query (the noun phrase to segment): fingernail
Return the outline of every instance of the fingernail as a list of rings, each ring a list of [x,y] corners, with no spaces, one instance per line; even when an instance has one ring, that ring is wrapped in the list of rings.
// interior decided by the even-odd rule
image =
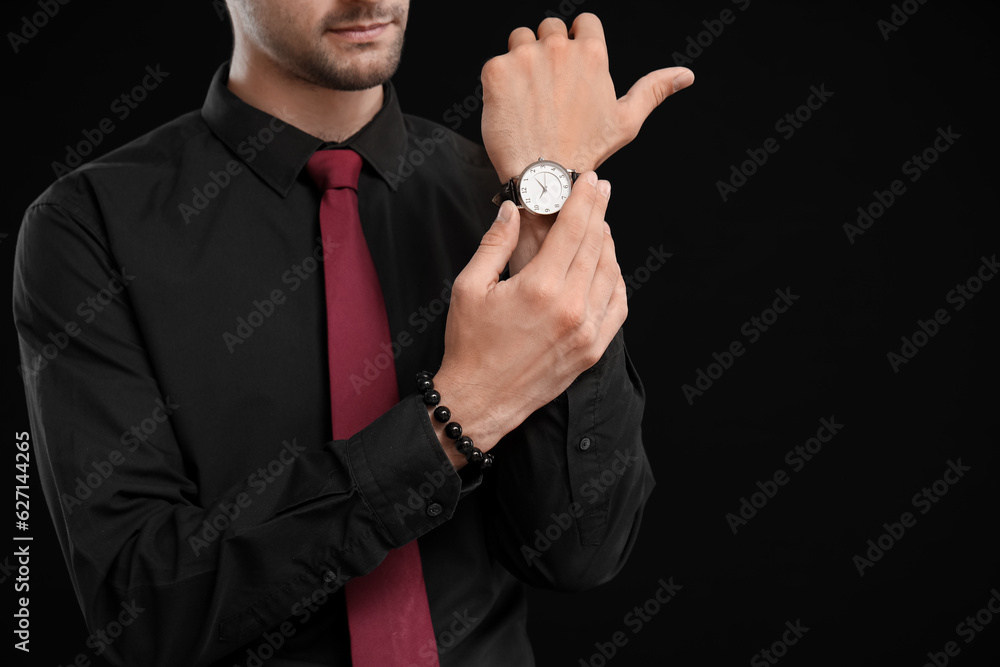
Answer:
[[[673,82],[673,90],[676,92],[691,85],[694,81],[695,77],[692,71],[688,70],[676,76]]]
[[[598,178],[595,172],[591,171],[585,175],[585,181],[591,185],[596,186],[598,182]]]
[[[610,181],[603,180],[598,183],[598,189],[605,199],[610,198],[611,189],[611,185]]]
[[[497,220],[506,223],[511,219],[515,205],[509,200],[505,200],[502,204],[499,210]]]

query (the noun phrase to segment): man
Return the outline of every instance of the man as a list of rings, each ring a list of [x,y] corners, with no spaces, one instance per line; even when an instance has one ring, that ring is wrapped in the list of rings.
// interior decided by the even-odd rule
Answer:
[[[28,403],[45,492],[81,607],[92,632],[120,623],[98,649],[114,664],[173,665],[533,665],[525,628],[524,584],[576,591],[608,581],[622,567],[635,540],[643,506],[654,484],[641,443],[642,388],[622,344],[625,292],[605,216],[610,187],[591,171],[634,135],[657,103],[692,79],[683,67],[654,72],[616,101],[599,20],[583,14],[569,31],[560,20],[512,33],[509,52],[484,68],[484,150],[427,121],[401,115],[389,78],[399,62],[408,2],[229,0],[235,53],[217,72],[203,106],[59,180],[30,206],[18,239],[14,303]],[[540,155],[582,173],[557,218],[492,206],[492,195]],[[435,370],[433,388],[480,452],[496,457],[485,470],[436,415],[412,380],[420,369]],[[352,184],[328,184],[325,158],[355,160]],[[342,226],[357,216],[364,257]],[[356,333],[380,318],[384,338]],[[483,237],[485,216],[498,217]]]

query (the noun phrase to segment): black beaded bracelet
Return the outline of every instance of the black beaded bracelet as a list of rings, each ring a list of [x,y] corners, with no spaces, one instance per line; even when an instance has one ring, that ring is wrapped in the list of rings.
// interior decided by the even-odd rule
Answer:
[[[427,371],[420,371],[417,375],[417,390],[423,394],[423,402],[429,406],[436,406],[433,411],[435,420],[445,425],[445,432],[448,437],[454,440],[457,450],[466,457],[467,462],[478,464],[483,469],[491,467],[493,463],[492,453],[483,453],[479,448],[475,447],[473,440],[462,432],[462,427],[456,422],[451,422],[451,411],[447,407],[440,405],[441,399],[440,393],[434,389],[432,378],[433,374]]]

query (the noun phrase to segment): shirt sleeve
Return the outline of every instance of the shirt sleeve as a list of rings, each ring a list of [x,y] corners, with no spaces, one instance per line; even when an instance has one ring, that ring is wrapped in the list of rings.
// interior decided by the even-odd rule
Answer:
[[[283,622],[307,613],[306,606],[338,590],[347,580],[375,569],[388,552],[434,529],[452,517],[463,486],[439,443],[419,397],[413,393],[351,439],[322,443],[288,442],[280,457],[288,466],[259,493],[260,479],[248,479],[209,501],[199,496],[198,471],[184,455],[184,439],[167,418],[141,447],[127,433],[136,416],[167,400],[154,372],[129,299],[129,272],[141,273],[141,267],[120,267],[111,254],[100,217],[66,201],[33,204],[24,217],[16,249],[13,306],[39,475],[81,608],[92,636],[87,645],[115,665],[208,665]],[[115,638],[99,634],[115,623],[127,627]]]
[[[641,425],[644,403],[644,390],[625,348],[623,333],[620,329],[599,362],[579,376],[562,395],[531,415],[522,425],[504,437],[494,450],[495,462],[492,475],[488,473],[483,486],[491,495],[491,513],[487,517],[490,550],[513,575],[532,585],[566,591],[579,591],[605,583],[622,569],[636,540],[644,505],[655,484],[642,442]]]

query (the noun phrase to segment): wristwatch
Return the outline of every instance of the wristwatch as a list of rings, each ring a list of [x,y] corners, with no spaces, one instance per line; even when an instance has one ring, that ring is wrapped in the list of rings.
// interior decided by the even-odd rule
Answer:
[[[540,157],[537,161],[527,166],[517,178],[510,179],[492,200],[497,207],[507,200],[513,201],[518,208],[526,209],[540,215],[558,213],[569,195],[572,187],[579,176],[579,172],[564,167],[560,164]]]

